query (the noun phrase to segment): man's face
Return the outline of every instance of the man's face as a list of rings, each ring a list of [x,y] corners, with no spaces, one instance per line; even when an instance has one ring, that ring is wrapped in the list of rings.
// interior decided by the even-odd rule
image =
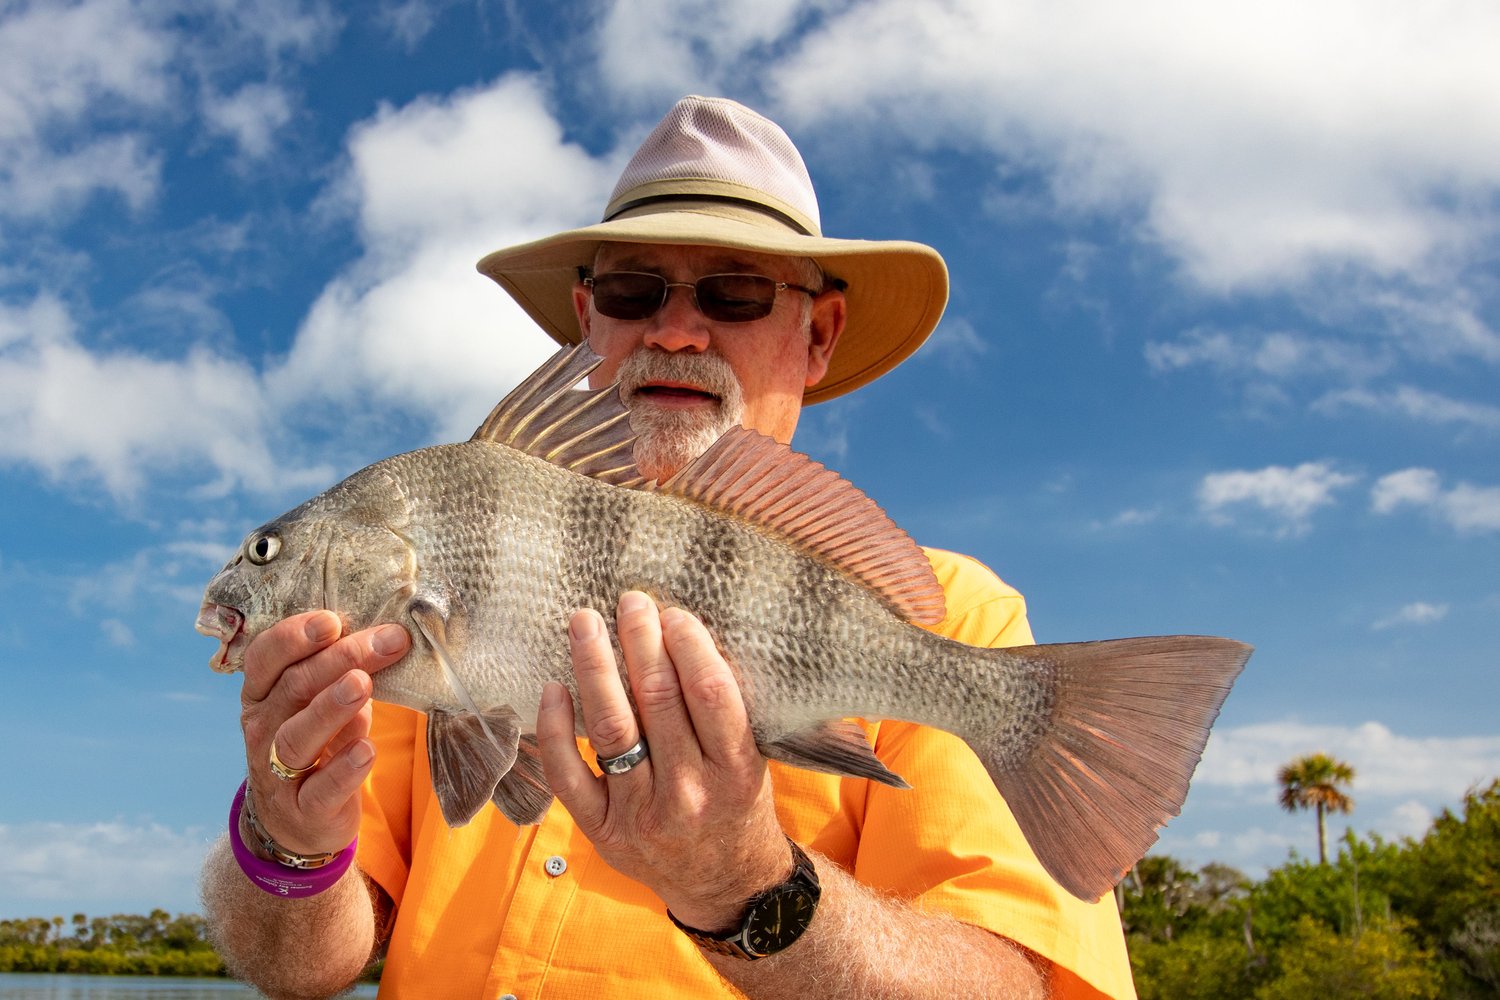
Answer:
[[[648,478],[664,479],[705,449],[720,433],[737,423],[788,443],[797,424],[804,390],[822,379],[844,321],[844,296],[834,289],[812,298],[792,288],[779,292],[768,317],[747,322],[726,323],[710,320],[699,311],[690,288],[673,287],[660,311],[642,320],[618,320],[594,310],[589,288],[576,284],[573,296],[583,334],[603,361],[590,380],[597,387],[620,379],[638,436],[637,461]],[[692,282],[709,274],[750,273],[801,285],[795,264],[787,258],[711,247],[605,243],[597,256],[594,272],[633,271],[660,274],[670,282]]]

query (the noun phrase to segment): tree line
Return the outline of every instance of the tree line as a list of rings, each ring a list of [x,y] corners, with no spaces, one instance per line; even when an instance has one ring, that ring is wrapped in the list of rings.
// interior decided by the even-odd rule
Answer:
[[[201,976],[226,976],[224,964],[208,940],[204,918],[195,914],[172,915],[158,908],[145,916],[122,914],[97,918],[76,912],[69,921],[61,917],[0,920],[0,972],[49,972],[93,974]]]
[[[1194,871],[1168,856],[1147,856],[1122,882],[1118,894],[1140,1000],[1295,1000],[1357,997],[1361,1000],[1475,1000],[1500,996],[1500,782],[1467,794],[1459,811],[1446,810],[1421,838],[1392,841],[1346,832],[1333,859],[1325,857],[1321,827],[1326,810],[1348,811],[1340,800],[1323,795],[1319,811],[1321,861],[1293,859],[1254,882],[1230,867],[1212,863]]]

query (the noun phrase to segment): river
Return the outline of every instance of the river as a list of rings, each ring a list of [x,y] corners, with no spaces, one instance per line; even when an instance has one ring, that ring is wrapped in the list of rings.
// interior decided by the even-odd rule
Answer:
[[[256,991],[232,980],[166,977],[104,976],[20,973],[0,973],[0,1000],[253,1000],[262,996]],[[348,996],[373,999],[377,993],[374,985],[361,985]]]

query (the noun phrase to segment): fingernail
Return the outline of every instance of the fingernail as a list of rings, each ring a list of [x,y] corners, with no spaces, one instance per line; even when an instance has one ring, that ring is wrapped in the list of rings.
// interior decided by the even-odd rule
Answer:
[[[618,610],[620,614],[632,613],[643,611],[652,606],[652,602],[649,596],[639,591],[629,591],[622,595],[618,604]]]
[[[565,704],[567,697],[565,688],[558,682],[549,682],[544,685],[541,697],[541,708],[549,710],[560,708]]]
[[[393,655],[402,652],[408,647],[409,637],[405,629],[398,625],[391,624],[380,627],[372,637],[372,649],[378,654],[385,656]]]
[[[340,704],[347,705],[353,704],[363,699],[364,694],[363,687],[358,678],[352,675],[346,675],[336,683],[334,690],[334,697]]]
[[[356,769],[362,768],[371,761],[374,755],[374,747],[366,740],[359,740],[349,746],[348,759]]]
[[[574,614],[570,622],[569,630],[572,638],[579,641],[585,641],[597,638],[600,633],[601,627],[599,616],[594,612],[585,610]]]
[[[315,615],[306,622],[304,628],[307,639],[312,642],[319,644],[325,643],[335,638],[340,630],[340,622],[334,615],[327,613],[323,613]]]

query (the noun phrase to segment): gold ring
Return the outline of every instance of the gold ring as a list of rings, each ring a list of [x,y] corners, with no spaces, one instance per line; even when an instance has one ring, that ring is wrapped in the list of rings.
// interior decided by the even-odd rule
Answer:
[[[269,758],[269,767],[274,776],[280,780],[287,782],[292,782],[298,780],[316,769],[317,762],[302,768],[294,768],[286,764],[279,758],[274,737],[270,747]]]

